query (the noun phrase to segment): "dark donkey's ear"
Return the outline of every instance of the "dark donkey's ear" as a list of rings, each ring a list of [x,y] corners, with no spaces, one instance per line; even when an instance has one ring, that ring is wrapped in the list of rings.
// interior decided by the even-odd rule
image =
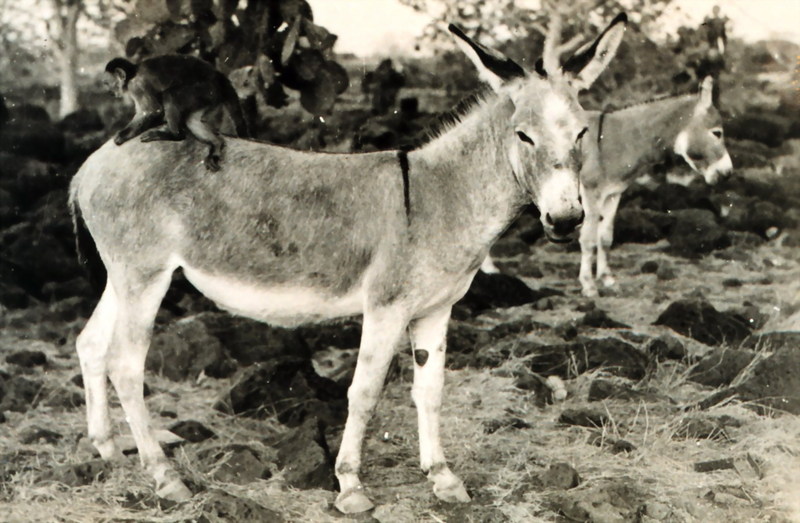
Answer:
[[[449,24],[448,29],[457,37],[456,42],[462,50],[470,59],[478,70],[481,78],[488,83],[496,92],[506,82],[515,78],[524,77],[525,73],[521,66],[499,52],[477,43],[467,37],[461,29],[453,24]]]
[[[628,19],[626,13],[619,13],[591,45],[580,50],[566,61],[561,70],[572,78],[572,84],[577,90],[588,89],[607,66],[615,55],[622,40]]]

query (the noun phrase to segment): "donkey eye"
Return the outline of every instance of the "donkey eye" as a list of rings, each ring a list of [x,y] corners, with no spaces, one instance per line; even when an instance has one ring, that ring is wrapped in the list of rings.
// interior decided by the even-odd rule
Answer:
[[[525,133],[522,131],[517,131],[517,135],[521,141],[525,142],[531,145],[535,145],[533,140]]]
[[[580,141],[588,130],[588,127],[584,127],[580,132],[577,137],[576,140],[576,142]]]
[[[723,134],[721,129],[715,129],[710,132],[716,137],[716,138],[721,139]]]

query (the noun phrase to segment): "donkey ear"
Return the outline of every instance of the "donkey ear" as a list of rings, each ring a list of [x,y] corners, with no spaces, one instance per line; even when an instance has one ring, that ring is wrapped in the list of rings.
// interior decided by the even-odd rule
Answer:
[[[712,76],[706,76],[703,80],[700,88],[698,108],[705,109],[710,108],[713,102],[713,89],[714,81]]]
[[[486,47],[475,42],[465,35],[463,31],[454,24],[450,24],[447,29],[457,37],[456,42],[459,47],[470,59],[478,70],[479,76],[491,86],[493,90],[497,91],[509,80],[525,76],[524,70],[515,62],[498,51]]]
[[[588,89],[608,65],[615,55],[622,40],[627,24],[628,19],[626,13],[619,13],[590,46],[586,46],[580,50],[566,61],[562,69],[567,74],[572,77],[572,85],[579,90]]]

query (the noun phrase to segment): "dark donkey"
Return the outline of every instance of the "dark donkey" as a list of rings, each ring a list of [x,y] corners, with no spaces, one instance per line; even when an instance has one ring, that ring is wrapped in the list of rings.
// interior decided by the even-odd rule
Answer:
[[[526,74],[518,65],[472,42],[454,27],[459,42],[495,90],[437,138],[416,151],[361,154],[329,154],[302,152],[239,139],[228,140],[227,159],[217,173],[209,173],[195,162],[198,146],[195,142],[105,144],[86,161],[71,183],[71,200],[76,218],[82,217],[107,268],[108,280],[103,296],[77,342],[86,391],[89,437],[105,460],[120,455],[112,436],[107,403],[106,376],[110,377],[129,422],[143,464],[155,479],[159,496],[180,500],[192,496],[167,460],[153,432],[142,394],[144,365],[156,313],[175,269],[181,267],[189,281],[220,306],[234,313],[284,326],[363,313],[363,330],[355,374],[349,392],[349,412],[335,468],[341,491],[335,506],[346,514],[371,508],[358,476],[363,436],[399,339],[408,330],[415,356],[412,396],[418,410],[421,465],[440,500],[465,502],[470,499],[461,481],[448,468],[440,442],[439,419],[444,372],[445,336],[452,305],[463,296],[491,244],[531,200],[539,207],[548,236],[563,241],[582,220],[578,176],[580,137],[589,122],[577,100],[577,90],[591,84],[611,60],[624,33],[625,17],[621,14],[585,53],[586,68],[569,76],[559,68],[554,35],[548,35],[543,73]]]

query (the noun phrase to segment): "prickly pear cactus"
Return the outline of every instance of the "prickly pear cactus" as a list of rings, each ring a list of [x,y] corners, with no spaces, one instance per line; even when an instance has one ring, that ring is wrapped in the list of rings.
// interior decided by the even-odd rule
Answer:
[[[345,69],[333,59],[332,48],[338,37],[314,22],[310,6],[306,0],[155,0],[136,0],[133,15],[115,27],[116,38],[126,45],[126,54],[133,60],[170,53],[186,53],[196,55],[213,63],[224,73],[247,67],[247,85],[271,105],[280,107],[287,102],[285,88],[299,91],[301,106],[316,116],[330,114],[337,97],[348,88],[349,80]]]

